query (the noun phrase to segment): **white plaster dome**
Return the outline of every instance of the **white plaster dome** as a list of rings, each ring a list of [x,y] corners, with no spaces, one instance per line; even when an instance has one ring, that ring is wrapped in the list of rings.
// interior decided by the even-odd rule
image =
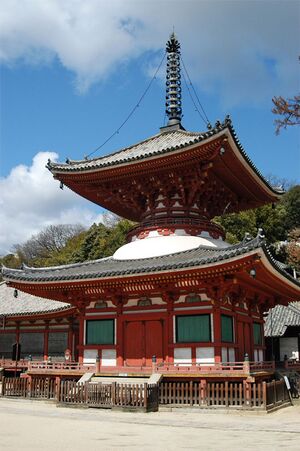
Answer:
[[[156,257],[175,253],[193,249],[202,246],[206,246],[216,248],[225,248],[230,245],[221,239],[217,239],[211,238],[207,232],[203,232],[201,235],[197,236],[175,234],[167,236],[163,236],[155,234],[151,234],[147,237],[143,239],[135,239],[129,243],[122,246],[114,253],[113,257],[114,259],[123,260],[138,259]]]

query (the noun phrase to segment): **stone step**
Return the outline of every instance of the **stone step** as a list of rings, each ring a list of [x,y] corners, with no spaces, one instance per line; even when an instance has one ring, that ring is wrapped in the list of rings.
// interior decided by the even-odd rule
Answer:
[[[79,379],[78,383],[83,383],[90,382],[92,379],[95,373],[93,372],[88,372],[84,374],[83,374],[81,378]]]
[[[110,377],[106,376],[95,376],[91,378],[90,382],[95,384],[97,383],[110,384],[114,382],[121,384],[140,384],[149,383],[149,377],[124,377],[120,376],[114,377],[115,376]]]

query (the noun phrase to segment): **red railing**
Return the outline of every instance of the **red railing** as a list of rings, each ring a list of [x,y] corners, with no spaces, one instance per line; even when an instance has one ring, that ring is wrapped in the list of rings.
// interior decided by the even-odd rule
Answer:
[[[247,374],[260,371],[273,371],[275,368],[275,361],[257,362],[238,362],[207,364],[188,364],[184,362],[170,363],[164,363],[154,364],[150,366],[131,366],[127,365],[123,366],[102,366],[96,367],[96,364],[85,364],[77,362],[60,362],[38,361],[29,361],[24,359],[17,362],[7,359],[2,359],[0,362],[0,367],[9,370],[21,369],[24,370],[28,369],[29,371],[34,370],[49,371],[53,370],[60,371],[68,371],[89,372],[123,374],[137,373],[150,374],[154,372],[162,374],[190,374],[194,373],[227,374],[235,374],[240,373]],[[300,365],[299,361],[295,363],[289,362],[290,368],[295,368]]]
[[[209,364],[192,364],[192,365],[184,363],[167,363],[160,364],[155,366],[155,372],[162,373],[219,373],[217,374],[241,373],[248,374],[256,371],[269,370],[275,370],[275,362],[247,362],[237,362]]]

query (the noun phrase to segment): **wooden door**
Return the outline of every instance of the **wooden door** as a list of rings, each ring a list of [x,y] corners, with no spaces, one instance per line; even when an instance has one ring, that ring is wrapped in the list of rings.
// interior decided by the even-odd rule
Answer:
[[[125,331],[125,341],[124,357],[127,365],[136,366],[152,366],[152,358],[155,354],[158,363],[163,361],[163,323],[159,320],[139,320],[134,321],[126,322]]]
[[[144,333],[143,329],[144,329],[142,321],[129,321],[131,322],[126,322],[125,327],[125,349],[124,356],[127,365],[138,366],[142,365],[143,361],[143,354],[144,354],[143,350],[144,336],[143,338]]]
[[[252,358],[251,353],[251,342],[250,325],[248,322],[240,321],[238,322],[237,331],[238,335],[237,340],[238,345],[239,343],[238,354],[238,360],[240,361],[244,361],[245,354],[247,353],[250,359]]]
[[[162,321],[158,320],[145,321],[145,334],[146,366],[151,366],[152,362],[152,358],[155,354],[158,363],[163,361],[163,325]]]

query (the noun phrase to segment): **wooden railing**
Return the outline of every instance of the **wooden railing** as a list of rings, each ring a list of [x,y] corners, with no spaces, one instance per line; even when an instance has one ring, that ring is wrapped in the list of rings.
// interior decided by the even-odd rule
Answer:
[[[239,373],[248,374],[252,372],[265,370],[269,371],[275,369],[275,362],[272,361],[268,362],[238,362],[207,364],[187,364],[182,362],[174,363],[164,363],[156,365],[154,369],[156,373],[212,373],[219,374],[232,373],[234,374]]]
[[[247,374],[259,371],[271,371],[275,369],[275,361],[265,362],[246,362],[236,362],[205,364],[188,364],[184,362],[170,363],[165,362],[149,366],[132,366],[126,365],[113,367],[99,366],[99,372],[120,373],[137,373],[150,374],[153,372],[164,374],[171,374],[186,373],[187,375],[191,373],[229,374]],[[45,361],[35,361],[21,360],[17,362],[7,359],[2,359],[0,362],[0,367],[13,370],[17,368],[21,369],[49,371],[53,370],[61,371],[96,372],[96,364],[85,364],[77,362]]]
[[[23,397],[41,399],[55,399],[57,392],[57,384],[54,378],[32,378],[31,380],[28,378],[8,378],[4,377],[2,381],[2,396],[6,396]]]
[[[287,389],[285,382],[282,380],[277,381],[273,380],[273,381],[266,384],[266,408],[268,409],[279,406],[280,405],[285,402],[289,402],[290,400],[290,396]]]
[[[2,385],[2,396],[9,397],[16,397],[40,399],[56,400],[58,404],[73,405],[104,408],[122,408],[147,411],[154,411],[158,410],[158,386],[155,384],[119,384],[115,382],[111,384],[94,383],[79,383],[75,381],[66,381],[56,382],[54,378],[17,378],[3,378]]]
[[[159,396],[159,405],[183,406],[228,407],[251,409],[255,408],[267,410],[273,408],[289,401],[289,395],[284,381],[280,381],[273,381],[269,383],[264,382],[252,383],[247,384],[242,382],[212,382],[204,383],[192,381],[188,382],[164,382],[160,383]]]
[[[95,371],[95,365],[93,364],[89,364],[89,365],[76,362],[59,362],[39,361],[29,361],[28,364],[28,370],[71,370],[83,371],[86,372],[91,371]]]
[[[158,411],[158,405],[179,406],[220,407],[244,409],[261,409],[268,410],[289,402],[290,397],[284,381],[260,382],[256,383],[236,382],[210,382],[200,381],[178,382],[162,381],[159,385],[153,384],[119,384],[115,382],[108,384],[79,383],[75,381],[68,381],[56,382],[54,378],[7,378],[3,378],[2,387],[2,396],[41,399],[56,400],[58,404],[75,405],[90,407],[113,408],[122,408],[149,411]]]
[[[58,398],[58,404],[66,404],[96,407],[127,408],[138,410],[150,411],[158,410],[158,386],[154,384],[119,384],[115,382],[108,384],[77,383],[72,381],[62,381],[60,387]]]

